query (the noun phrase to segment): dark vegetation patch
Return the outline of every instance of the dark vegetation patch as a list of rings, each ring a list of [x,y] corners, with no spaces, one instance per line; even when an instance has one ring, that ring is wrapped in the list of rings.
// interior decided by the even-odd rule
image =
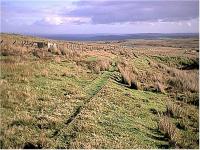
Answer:
[[[167,56],[153,56],[152,55],[153,59],[157,60],[157,61],[165,64],[171,67],[175,67],[180,69],[187,70],[195,69],[199,69],[199,60],[198,58],[194,58],[180,57],[176,56],[176,57],[169,56],[171,57]]]
[[[199,69],[199,59],[197,58],[195,59],[191,59],[190,61],[186,62],[185,61],[181,62],[181,64],[183,67],[179,69],[187,70],[198,69]]]
[[[27,142],[26,144],[25,142],[23,149],[42,149],[41,143],[40,145],[39,143],[35,145],[33,143]]]
[[[159,114],[158,113],[158,111],[154,108],[150,108],[150,112],[155,115]]]
[[[186,130],[185,124],[182,122],[177,122],[176,125],[177,128],[181,130]]]
[[[176,94],[176,98],[178,101],[182,101],[189,104],[194,105],[198,107],[199,107],[199,94],[198,93],[194,93],[186,92],[185,94],[179,93]]]

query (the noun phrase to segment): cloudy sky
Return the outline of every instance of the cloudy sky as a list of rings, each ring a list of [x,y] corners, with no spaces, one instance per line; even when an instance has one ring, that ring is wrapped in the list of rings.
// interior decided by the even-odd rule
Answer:
[[[108,33],[112,34],[135,33],[189,33],[198,32],[198,28],[199,14],[198,10],[199,5],[198,0],[1,0],[1,32],[29,33],[40,34],[85,34]]]

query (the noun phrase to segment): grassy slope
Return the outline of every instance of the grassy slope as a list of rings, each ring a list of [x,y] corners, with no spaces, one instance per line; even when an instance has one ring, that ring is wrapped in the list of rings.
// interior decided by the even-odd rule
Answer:
[[[110,79],[107,85],[87,104],[76,120],[72,124],[70,130],[75,128],[77,132],[71,131],[70,133],[74,135],[73,139],[70,144],[70,148],[135,148],[157,148],[168,143],[164,141],[164,139],[162,134],[156,131],[157,127],[156,119],[157,119],[155,115],[151,113],[151,107],[159,111],[165,109],[163,102],[166,100],[166,96],[159,94],[154,94],[150,92],[146,92],[131,90],[127,88],[123,88],[119,85],[115,83]]]
[[[162,94],[131,89],[117,82],[110,78],[113,74],[113,69],[96,74],[90,70],[86,66],[76,65],[75,62],[64,59],[60,62],[53,60],[45,60],[37,59],[32,56],[28,59],[24,59],[17,57],[5,56],[1,56],[1,111],[1,148],[23,148],[31,143],[37,148],[129,148],[166,148],[170,147],[168,140],[163,133],[159,132],[157,124],[159,118],[157,112],[164,112],[166,109],[166,102],[171,100],[166,94]],[[139,71],[156,71],[149,67],[147,57],[140,57],[130,61],[137,67]],[[198,118],[197,108],[186,104],[184,107],[189,109],[194,119]],[[69,119],[81,106],[81,109],[71,121],[70,123],[66,123]],[[199,138],[191,131],[191,141]],[[97,57],[89,57],[87,61],[95,61]],[[188,132],[182,130],[182,133],[188,136]],[[172,118],[175,123],[180,120]],[[196,144],[193,146],[188,146],[197,148]],[[187,123],[192,123],[192,120]]]
[[[77,74],[77,66],[69,62],[64,62],[58,63],[50,61],[48,62],[29,61],[27,62],[22,62],[16,65],[10,65],[10,68],[6,66],[2,65],[2,77],[6,83],[1,92],[2,97],[1,102],[3,108],[1,109],[2,119],[2,123],[3,147],[11,148],[12,147],[18,148],[22,147],[24,143],[31,142],[36,143],[41,140],[41,135],[48,145],[42,145],[48,147],[58,147],[67,146],[57,139],[64,137],[64,135],[57,138],[57,134],[64,134],[63,130],[69,129],[65,122],[79,105],[83,105],[87,99],[91,99],[83,108],[83,109],[71,126],[75,126],[78,128],[83,128],[75,139],[68,147],[77,148],[82,145],[74,144],[79,141],[85,147],[84,143],[90,141],[89,147],[103,148],[120,147],[119,143],[113,139],[120,140],[123,148],[139,147],[147,148],[154,147],[164,142],[155,140],[153,136],[163,136],[158,133],[152,134],[152,130],[156,128],[156,117],[150,113],[150,108],[158,109],[164,109],[163,99],[166,99],[166,96],[152,93],[132,90],[119,85],[110,79],[107,83],[110,72],[105,72],[96,78],[96,74],[87,73],[91,76],[87,78],[85,68],[80,68],[79,74]],[[114,141],[119,144],[111,143]],[[100,141],[94,142],[95,139]],[[66,73],[64,77],[62,73]],[[95,137],[91,136],[95,133]],[[105,86],[102,90],[103,84]]]

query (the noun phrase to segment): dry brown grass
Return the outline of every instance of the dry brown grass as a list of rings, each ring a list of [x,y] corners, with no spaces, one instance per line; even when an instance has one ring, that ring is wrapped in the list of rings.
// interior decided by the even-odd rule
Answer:
[[[186,110],[185,110],[179,105],[173,102],[171,102],[169,101],[166,106],[167,107],[167,111],[166,112],[168,116],[175,117],[185,117],[183,116],[187,115]]]
[[[129,85],[130,87],[131,83],[131,77],[132,79],[131,74],[132,76],[131,72],[127,71],[129,70],[125,70],[120,66],[118,66],[119,72],[121,73],[122,77],[122,82]]]
[[[6,56],[7,56],[14,55],[12,56],[22,55],[28,51],[26,47],[18,46],[10,44],[4,43],[6,44],[2,44],[1,47],[1,55]]]
[[[162,72],[157,71],[153,70],[139,70],[141,71],[137,74],[137,78],[138,80],[141,84],[141,89],[146,90],[144,91],[148,91],[160,93],[167,93],[165,92],[166,86],[165,81],[166,83],[165,77]]]
[[[61,46],[59,47],[60,51],[61,54],[66,56],[68,58],[73,59],[79,57],[80,57],[80,50],[79,52],[76,50],[72,50],[67,48],[63,46]]]
[[[49,73],[47,68],[46,68],[41,71],[41,75],[44,77],[48,77],[48,75]]]
[[[45,60],[52,60],[53,57],[55,57],[53,53],[47,51],[49,50],[46,48],[34,48],[32,51],[33,56],[34,56],[40,59]]]
[[[177,88],[175,89],[179,90],[183,92],[185,91],[198,92],[199,90],[199,83],[198,74],[193,72],[188,73],[188,72],[175,69],[173,69],[173,74],[174,76],[169,79],[168,82],[171,86]]]
[[[165,81],[165,76],[164,78],[163,73],[158,71],[152,70],[146,69],[148,70],[142,70],[138,71],[138,70],[134,65],[130,65],[128,62],[123,60],[123,61],[118,64],[118,67],[121,73],[125,76],[133,76],[133,81],[137,81],[136,80],[140,83],[140,89],[141,89],[154,92],[165,93],[165,86],[166,88]],[[152,61],[151,63],[155,63],[150,67],[153,67],[153,69],[158,68],[157,64]],[[126,77],[130,79],[132,78]],[[127,75],[130,74],[132,75]]]
[[[100,70],[100,71],[104,71],[109,70],[109,69],[111,66],[111,62],[108,60],[99,60],[98,62],[97,60],[96,66],[99,66]]]
[[[61,54],[61,51],[55,46],[57,45],[54,45],[48,49],[48,51],[54,54],[59,55]]]
[[[127,59],[121,59],[117,66],[119,71],[122,75],[123,76],[122,79],[125,84],[131,85],[131,78],[133,78],[132,82],[133,81],[138,81],[140,84],[140,89],[142,89],[148,91],[156,92],[161,93],[166,93],[167,86],[166,84],[167,80],[166,79],[168,78],[167,73],[164,67],[168,67],[165,65],[163,65],[163,67],[161,63],[159,67],[158,64],[150,59],[148,59],[148,66],[153,69],[152,70],[148,69],[142,70],[138,67],[140,71],[133,65],[132,66],[128,63]],[[162,67],[162,69],[158,69],[161,67]]]
[[[100,73],[102,71],[108,71],[109,70],[111,66],[111,62],[108,60],[98,60],[94,62],[90,62],[89,64],[89,68],[91,69],[96,73]]]
[[[188,91],[188,92],[183,93],[185,94],[176,94],[176,99],[180,101],[184,101],[183,102],[197,106],[199,106],[199,93],[192,93]]]
[[[154,68],[158,68],[158,65],[155,61],[148,59],[149,65]]]
[[[156,92],[165,93],[165,90],[163,84],[159,82],[156,82],[155,86],[156,90]]]
[[[62,62],[61,61],[61,58],[59,56],[55,56],[57,57],[54,57],[54,61],[58,63]]]
[[[39,58],[44,58],[45,56],[45,52],[42,50],[34,49],[33,51],[33,55]]]
[[[137,68],[136,68],[133,66],[128,65],[128,63],[126,62],[122,62],[122,63],[117,65],[118,69],[121,74],[122,78],[122,83],[123,83],[127,84],[130,88],[137,89],[139,89],[139,84],[137,80],[138,71]]]
[[[165,134],[165,136],[169,138],[171,143],[171,144],[176,145],[177,143],[178,137],[179,139],[179,134],[177,129],[175,125],[173,124],[167,116],[161,116],[158,124],[159,130]]]
[[[173,91],[188,92],[186,91],[194,92],[198,92],[199,90],[199,83],[198,72],[194,71],[180,70],[175,68],[169,67],[163,64],[160,64],[159,62],[158,66],[161,70],[166,72],[169,75],[167,83],[171,86]]]

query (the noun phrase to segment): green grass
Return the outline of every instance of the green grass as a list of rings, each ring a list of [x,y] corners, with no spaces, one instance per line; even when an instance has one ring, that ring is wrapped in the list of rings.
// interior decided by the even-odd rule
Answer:
[[[149,64],[148,58],[144,56],[139,56],[141,57],[135,58],[131,61],[133,66],[135,66],[138,70],[143,71],[151,70],[152,68],[151,69],[149,65],[148,62]]]
[[[122,88],[121,86],[114,83],[110,80],[102,90],[87,104],[73,124],[72,124],[70,129],[77,128],[78,132],[73,131],[72,129],[71,134],[75,134],[75,136],[69,146],[69,148],[119,148],[156,148],[163,145],[168,145],[167,141],[157,140],[158,138],[162,139],[163,135],[156,131],[157,127],[156,115],[150,113],[150,108],[154,108],[159,111],[165,110],[165,105],[162,103],[168,98],[164,95],[157,95],[153,93],[149,92],[145,92],[127,89]]]
[[[169,101],[179,104],[186,113],[183,117],[177,117],[169,116],[170,121],[175,125],[181,135],[177,142],[181,148],[198,148],[198,137],[199,129],[198,114],[198,106],[192,104],[198,97],[197,92],[187,96],[182,93],[177,93],[182,100],[178,101],[170,95],[176,93],[169,93],[163,94],[131,89],[120,83],[120,74],[116,68],[116,64],[121,58],[114,57],[109,59],[113,61],[111,67],[106,71],[102,71],[98,74],[89,69],[85,63],[97,61],[105,57],[90,56],[81,58],[83,64],[77,65],[76,61],[60,56],[61,61],[57,61],[53,58],[45,60],[34,57],[30,54],[25,57],[15,56],[2,56],[0,59],[1,65],[0,88],[0,101],[1,105],[0,110],[1,117],[0,118],[1,127],[0,148],[23,148],[30,143],[36,148],[88,148],[90,149],[97,148],[101,149],[106,148],[114,149],[115,148],[123,149],[142,148],[154,149],[163,148],[175,148],[170,143],[170,139],[165,136],[158,128],[159,114],[166,113],[166,103]],[[134,65],[138,71],[138,77],[142,79],[145,73],[149,73],[143,83],[147,84],[154,82],[149,80],[153,80],[152,75],[167,77],[167,73],[153,66],[149,65],[149,60],[153,57],[141,56],[137,58],[126,60],[130,65]],[[187,64],[193,64],[189,58],[181,57],[171,57],[157,56],[153,58],[158,62],[173,66],[183,66]],[[184,100],[191,97],[192,100]],[[73,119],[68,123],[69,118]]]
[[[3,124],[1,129],[2,135],[1,139],[2,147],[9,148],[21,148],[25,143],[34,139],[33,144],[40,138],[38,136],[44,131],[45,136],[48,136],[44,139],[49,141],[49,147],[52,147],[55,143],[54,138],[50,138],[51,134],[63,127],[68,116],[70,116],[74,108],[81,104],[85,99],[86,93],[82,90],[82,86],[85,86],[92,81],[90,77],[89,81],[88,78],[77,78],[80,77],[76,74],[77,80],[67,76],[61,76],[66,71],[70,73],[77,73],[76,68],[72,67],[72,64],[63,63],[63,66],[50,61],[51,62],[43,62],[39,63],[31,62],[25,62],[17,65],[13,64],[8,67],[8,65],[2,66],[2,73],[1,77],[6,81],[2,87],[1,92],[1,104],[2,124]],[[82,68],[79,70],[86,74],[86,70]],[[43,74],[43,69],[47,70],[48,74]],[[20,130],[24,130],[23,134]],[[29,132],[25,130],[30,130]]]
[[[90,56],[86,58],[86,61],[90,62],[94,62],[98,60],[99,59],[95,56]]]
[[[199,63],[198,59],[193,59],[185,57],[175,56],[177,57],[167,56],[152,56],[152,58],[161,63],[163,63],[169,66],[174,67],[180,68],[186,66],[194,65],[198,65]]]
[[[107,72],[105,72],[98,76],[95,80],[94,79],[92,83],[85,87],[85,89],[86,93],[90,96],[88,96],[89,98],[97,94],[98,91],[105,85],[111,74],[112,73],[105,71]]]
[[[57,63],[53,61],[19,61],[18,63],[2,65],[2,73],[1,77],[5,84],[1,90],[1,122],[2,126],[1,131],[1,147],[6,148],[22,148],[28,142],[41,145],[45,148],[157,148],[170,147],[169,142],[165,139],[163,134],[159,132],[157,126],[158,118],[158,114],[153,114],[151,110],[155,110],[158,112],[164,112],[166,108],[165,104],[169,99],[166,95],[144,91],[130,89],[121,85],[110,79],[112,72],[106,71],[99,74],[94,74],[85,67],[79,66],[72,62],[63,62]],[[137,68],[144,69],[148,67],[148,60],[141,58],[138,58],[133,61]],[[71,124],[66,125],[66,121],[75,111],[79,106],[83,107]],[[191,132],[182,131],[183,135],[195,135]],[[6,58],[1,59],[6,61]]]

